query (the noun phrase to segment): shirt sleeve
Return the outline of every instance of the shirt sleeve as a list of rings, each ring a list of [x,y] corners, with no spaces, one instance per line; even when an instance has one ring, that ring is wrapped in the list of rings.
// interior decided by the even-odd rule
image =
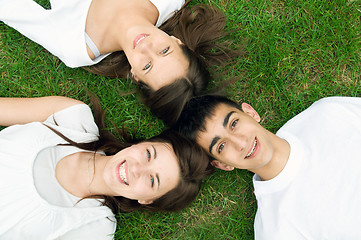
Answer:
[[[172,16],[173,16],[173,14],[183,6],[185,2],[184,0],[151,0],[151,2],[155,5],[158,10],[159,15],[158,18],[156,25],[158,27],[159,27]]]
[[[53,114],[46,119],[43,123],[47,125],[56,128],[60,127],[63,129],[67,129],[72,130],[78,132],[89,133],[98,136],[99,134],[98,128],[95,122],[93,117],[92,112],[89,106],[85,104],[78,104],[62,110]]]
[[[0,0],[0,20],[33,41],[45,48],[52,54],[56,56],[69,67],[77,67],[81,66],[92,65],[96,63],[90,59],[87,53],[84,36],[86,19],[87,13],[91,0],[67,0],[51,1],[51,9],[45,9],[33,0]]]
[[[53,43],[54,33],[54,28],[52,22],[50,11],[45,9],[34,1],[32,0],[0,0],[0,20],[6,24],[12,27],[33,41],[43,46],[48,49],[51,43]]]
[[[75,240],[73,239],[82,240],[96,239],[99,240],[110,240],[114,239],[114,235],[116,228],[116,224],[115,219],[114,217],[109,220],[107,218],[95,221],[76,229],[74,229],[65,234],[57,239],[58,240]]]

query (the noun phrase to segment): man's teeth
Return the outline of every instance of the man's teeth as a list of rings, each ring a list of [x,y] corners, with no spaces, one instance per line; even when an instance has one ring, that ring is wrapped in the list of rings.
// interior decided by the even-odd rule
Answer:
[[[255,151],[256,149],[257,141],[255,138],[252,150],[247,154],[245,158],[247,158],[251,156]]]
[[[125,161],[120,165],[119,170],[119,174],[122,181],[127,185],[128,185],[128,181],[125,170]]]

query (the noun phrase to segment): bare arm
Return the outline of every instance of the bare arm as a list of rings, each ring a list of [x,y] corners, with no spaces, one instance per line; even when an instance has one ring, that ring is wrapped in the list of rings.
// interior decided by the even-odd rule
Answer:
[[[57,96],[48,96],[50,97],[30,98],[0,98],[0,126],[8,126],[16,124],[23,124],[31,122],[40,121],[45,121],[48,117],[54,113],[74,105],[78,104],[82,104],[83,102],[73,99],[65,97]]]

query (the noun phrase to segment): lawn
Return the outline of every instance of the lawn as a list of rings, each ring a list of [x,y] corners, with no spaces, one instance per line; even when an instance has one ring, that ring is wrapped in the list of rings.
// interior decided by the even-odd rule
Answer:
[[[233,30],[229,37],[234,43],[234,47],[243,46],[248,54],[239,58],[236,65],[227,68],[228,75],[225,79],[238,76],[239,80],[226,88],[227,95],[234,100],[248,102],[258,111],[262,118],[262,124],[268,129],[275,132],[289,119],[308,107],[315,101],[324,97],[338,95],[360,97],[361,90],[361,1],[343,0],[266,1],[262,0],[202,0],[201,2],[218,6],[225,12],[228,18],[227,29]],[[41,47],[4,24],[0,22],[0,97],[35,97],[51,95],[61,95],[76,98],[89,103],[85,88],[98,95],[109,119],[117,125],[126,127],[136,136],[150,137],[160,132],[165,125],[153,116],[145,106],[139,102],[138,94],[130,93],[136,90],[129,80],[108,78],[95,75],[80,69],[70,69]],[[241,170],[229,172],[217,171],[211,177],[207,178],[197,199],[189,208],[177,213],[159,213],[139,212],[120,215],[115,239],[253,239],[253,221],[257,206],[253,195],[252,174]],[[217,82],[212,82],[210,89],[217,86]]]

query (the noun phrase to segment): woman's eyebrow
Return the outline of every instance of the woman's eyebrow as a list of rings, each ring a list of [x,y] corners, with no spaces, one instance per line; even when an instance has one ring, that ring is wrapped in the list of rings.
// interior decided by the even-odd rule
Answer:
[[[154,146],[153,144],[152,146],[154,154],[153,156],[155,160],[157,157],[157,152],[155,147]],[[158,184],[158,190],[160,187],[160,180],[159,175],[160,174],[156,173],[156,176]]]
[[[152,144],[152,146],[154,153],[154,159],[158,158],[157,157],[157,152],[154,146]]]
[[[160,179],[158,174],[156,174],[156,176],[158,183],[158,191],[160,187]]]

